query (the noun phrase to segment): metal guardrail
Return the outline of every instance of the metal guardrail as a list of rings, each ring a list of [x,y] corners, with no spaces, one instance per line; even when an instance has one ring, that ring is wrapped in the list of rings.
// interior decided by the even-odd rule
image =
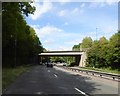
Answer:
[[[95,75],[105,78],[110,78],[114,80],[120,81],[120,75],[119,74],[115,74],[103,72],[96,71],[90,70],[85,69],[87,70],[83,69],[81,69],[68,67],[62,67],[62,68],[71,70],[72,71],[84,73],[89,74],[95,76]]]

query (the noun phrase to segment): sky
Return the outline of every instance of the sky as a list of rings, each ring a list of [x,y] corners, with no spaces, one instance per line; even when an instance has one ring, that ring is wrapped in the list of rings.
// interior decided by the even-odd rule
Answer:
[[[36,12],[35,10],[34,15],[30,15],[27,17],[26,18],[27,23],[32,27],[33,27],[42,44],[44,48],[50,51],[65,51],[72,50],[72,48],[73,46],[82,42],[83,38],[87,37],[91,37],[94,40],[98,39],[103,36],[104,36],[108,39],[115,33],[117,32],[118,28],[118,2],[112,2],[112,0],[110,0],[111,2],[106,1],[104,2],[72,2],[69,0],[62,0],[58,2],[51,2],[46,1],[40,2],[37,0],[36,1],[34,0],[34,4],[33,2],[31,5],[36,7]],[[62,2],[62,1],[66,1],[67,2]]]

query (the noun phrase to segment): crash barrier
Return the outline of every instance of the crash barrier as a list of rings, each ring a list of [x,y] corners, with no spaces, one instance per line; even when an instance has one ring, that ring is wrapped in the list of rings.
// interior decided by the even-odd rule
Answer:
[[[89,75],[98,76],[105,78],[111,79],[115,80],[120,81],[120,75],[119,74],[115,74],[103,72],[96,71],[90,70],[85,69],[87,70],[83,69],[81,69],[68,67],[62,67],[61,65],[62,68],[70,70],[76,72],[85,73]]]

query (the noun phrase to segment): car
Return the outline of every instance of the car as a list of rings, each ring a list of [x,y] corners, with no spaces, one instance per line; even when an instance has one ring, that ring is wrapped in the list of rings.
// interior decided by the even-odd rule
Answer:
[[[68,63],[63,63],[63,66],[66,66],[67,64]]]
[[[40,61],[39,65],[43,65],[42,61],[41,63]]]
[[[56,63],[53,62],[52,65],[55,66],[56,66]]]
[[[51,62],[50,63],[49,61],[46,65],[47,67],[51,67],[52,69],[53,65]]]
[[[57,66],[66,66],[68,64],[66,63],[62,62],[64,63],[58,63]]]

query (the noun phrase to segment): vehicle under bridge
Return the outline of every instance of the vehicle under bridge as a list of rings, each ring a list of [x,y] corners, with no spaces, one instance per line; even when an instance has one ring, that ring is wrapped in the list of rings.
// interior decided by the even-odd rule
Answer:
[[[76,65],[81,66],[79,67],[84,67],[85,66],[86,56],[86,52],[80,51],[46,51],[48,52],[39,53],[38,56],[38,62],[43,62],[43,58],[57,57],[64,57],[62,56],[66,57],[64,56],[69,57],[70,56],[71,57],[75,57],[75,61]]]

